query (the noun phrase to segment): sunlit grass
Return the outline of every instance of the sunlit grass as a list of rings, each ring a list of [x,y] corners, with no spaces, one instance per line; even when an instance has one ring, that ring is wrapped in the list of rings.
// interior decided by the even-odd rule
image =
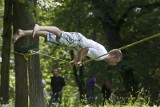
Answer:
[[[112,93],[112,94],[109,101],[106,101],[104,106],[102,106],[101,101],[101,100],[100,96],[95,99],[96,100],[94,104],[88,105],[90,104],[86,104],[86,99],[84,99],[80,102],[78,95],[79,97],[79,95],[77,87],[74,87],[68,86],[69,90],[64,91],[62,103],[62,107],[159,107],[159,105],[157,104],[152,104],[150,101],[150,96],[149,91],[145,90],[143,89],[145,88],[141,88],[138,93],[137,96],[138,97],[134,97],[130,94],[128,94],[128,97],[122,97],[115,95],[117,94]],[[6,107],[14,107],[15,103],[14,105],[14,99],[10,99],[9,104],[10,105]],[[46,98],[46,102],[48,106],[49,105],[50,95],[48,94]],[[56,107],[58,107],[57,103],[56,105],[55,103]],[[158,102],[160,99],[157,99]],[[0,107],[2,107],[1,105]]]

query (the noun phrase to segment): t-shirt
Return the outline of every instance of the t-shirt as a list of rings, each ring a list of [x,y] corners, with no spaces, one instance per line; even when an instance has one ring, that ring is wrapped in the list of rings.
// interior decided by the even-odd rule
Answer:
[[[54,76],[52,77],[51,78],[51,83],[52,91],[53,93],[57,93],[61,91],[64,86],[66,85],[63,77],[61,76]]]
[[[89,41],[84,45],[87,47],[89,47],[89,50],[87,54],[88,57],[93,58],[106,54],[107,54],[107,50],[104,48],[105,47],[100,44],[90,39],[86,40]],[[98,60],[97,61],[105,59],[107,56],[107,55],[100,57],[94,60]]]
[[[86,86],[85,87],[86,89],[90,89],[94,88],[94,86],[96,82],[96,78],[93,77],[91,78],[86,82]]]
[[[89,48],[89,50],[87,54],[88,57],[93,58],[106,54],[107,54],[107,51],[104,46],[90,39],[88,39],[80,33],[76,32],[65,32],[63,30],[60,38],[57,42],[56,37],[56,35],[51,33],[48,34],[46,41],[47,43],[52,44],[61,45],[69,47],[72,49],[77,50],[75,51],[79,51],[83,48]],[[108,56],[106,55],[104,56],[96,59],[94,59],[98,61],[101,60],[105,59]]]

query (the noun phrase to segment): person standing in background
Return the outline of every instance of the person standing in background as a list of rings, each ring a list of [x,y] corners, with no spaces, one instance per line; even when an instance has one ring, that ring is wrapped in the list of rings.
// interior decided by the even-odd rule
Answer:
[[[87,96],[86,95],[87,99],[87,104],[91,104],[94,103],[94,99],[95,101],[94,96],[95,98],[94,93],[94,87],[97,87],[100,91],[101,89],[101,88],[96,82],[98,77],[96,76],[91,78],[86,82],[86,83],[85,87]]]
[[[60,106],[62,102],[62,92],[64,89],[66,84],[63,77],[59,75],[61,74],[60,73],[58,69],[56,67],[54,70],[53,68],[52,74],[53,72],[53,76],[51,78],[51,86],[52,92],[51,99],[49,105],[49,107],[53,107],[53,103],[58,103],[58,106]]]

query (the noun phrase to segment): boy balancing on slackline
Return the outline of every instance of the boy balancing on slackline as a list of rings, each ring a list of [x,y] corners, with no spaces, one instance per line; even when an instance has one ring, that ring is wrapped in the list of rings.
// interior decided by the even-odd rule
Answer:
[[[35,24],[35,26],[33,30],[24,30],[18,29],[17,33],[13,36],[13,41],[14,43],[20,38],[24,36],[33,36],[33,37],[37,36],[41,36],[45,38],[46,42],[46,43],[54,45],[60,45],[69,47],[77,51],[78,51],[78,53],[77,57],[75,57],[73,61],[70,62],[70,64],[77,66],[78,66],[82,63],[82,59],[86,56],[93,58],[97,57],[99,58],[93,59],[98,61],[102,60],[106,61],[110,65],[115,65],[119,62],[120,62],[122,58],[122,54],[120,50],[116,49],[111,50],[107,55],[107,51],[101,44],[100,44],[90,39],[88,39],[81,34],[82,33],[74,32],[68,32],[62,31],[58,28],[54,26],[41,26],[37,24]],[[97,56],[100,56],[103,55],[105,56],[99,57]],[[104,55],[105,53],[106,55]]]

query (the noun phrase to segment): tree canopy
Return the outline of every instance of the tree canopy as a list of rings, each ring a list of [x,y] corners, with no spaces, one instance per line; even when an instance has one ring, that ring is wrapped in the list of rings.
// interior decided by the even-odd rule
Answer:
[[[114,48],[119,48],[121,47],[159,33],[160,23],[160,0],[142,0],[144,1],[136,0],[55,0],[57,1],[49,0],[36,0],[36,7],[30,5],[28,9],[36,12],[32,13],[34,17],[35,22],[41,25],[51,25],[59,27],[62,30],[72,32],[80,32],[88,38],[92,39],[100,43],[105,46],[108,51]],[[102,86],[102,81],[106,80],[106,79],[110,81],[115,92],[119,97],[128,97],[132,94],[136,98],[138,97],[137,93],[142,89],[146,90],[145,95],[150,97],[150,104],[159,104],[160,82],[159,75],[160,77],[160,59],[159,55],[160,51],[160,37],[152,39],[128,48],[122,50],[123,55],[123,59],[121,63],[116,66],[110,66],[101,61],[100,62],[92,61],[83,65],[84,83],[89,78],[96,75],[96,74],[100,74],[100,80],[97,82]],[[50,89],[50,82],[51,70],[57,66],[61,71],[62,76],[64,76],[68,87],[65,92],[65,100],[69,101],[68,96],[76,102],[79,95],[78,93],[79,91],[75,82],[76,78],[74,74],[73,68],[67,64],[72,58],[71,53],[69,49],[65,47],[55,47],[49,46],[44,43],[44,39],[41,38],[39,43],[40,51],[40,68],[42,72],[42,77],[46,79],[47,83],[46,91]],[[0,15],[2,18],[3,10],[0,6]],[[0,31],[3,26],[3,21],[0,21]],[[80,69],[78,68],[76,73],[80,75]],[[22,0],[20,2],[26,2],[28,1]],[[0,2],[0,5],[4,5],[4,4]],[[88,60],[87,56],[84,60]],[[52,56],[52,58],[47,56],[45,55]]]

